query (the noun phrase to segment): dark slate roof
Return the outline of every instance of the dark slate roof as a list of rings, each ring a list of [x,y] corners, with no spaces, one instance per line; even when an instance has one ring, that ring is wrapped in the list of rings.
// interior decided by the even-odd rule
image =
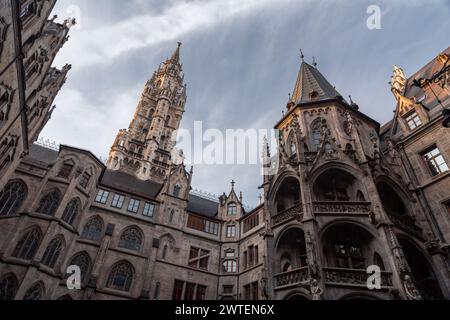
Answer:
[[[341,96],[337,91],[319,71],[317,68],[312,66],[305,62],[303,62],[301,67],[295,87],[292,99],[296,104],[308,103],[313,101],[317,101],[331,99],[336,98]],[[318,96],[311,100],[310,93],[313,91],[317,92]]]
[[[128,193],[143,197],[152,199],[156,199],[157,195],[158,195],[162,188],[162,183],[160,184],[150,181],[146,181],[140,180],[134,176],[123,172],[116,171],[106,170],[103,176],[102,180],[100,184],[103,186],[108,187]]]
[[[59,154],[59,152],[55,150],[44,147],[39,145],[33,144],[29,146],[29,153],[25,158],[25,160],[29,160],[42,163],[48,165],[55,163],[56,160]]]
[[[423,67],[412,76],[408,79],[405,92],[405,97],[412,99],[413,98],[420,102],[429,109],[433,109],[435,107],[439,105],[439,103],[435,96],[429,87],[423,88],[423,89],[413,85],[413,81],[422,78],[426,79],[431,77],[434,74],[442,69],[443,65],[434,58],[433,60]],[[431,84],[434,92],[438,94],[440,101],[446,101],[450,100],[450,95],[447,91],[442,89],[436,82]],[[450,54],[450,47],[449,47],[441,53]]]
[[[192,213],[200,214],[200,215],[208,217],[213,218],[217,216],[218,212],[219,203],[194,195],[190,194],[188,200],[188,211]]]

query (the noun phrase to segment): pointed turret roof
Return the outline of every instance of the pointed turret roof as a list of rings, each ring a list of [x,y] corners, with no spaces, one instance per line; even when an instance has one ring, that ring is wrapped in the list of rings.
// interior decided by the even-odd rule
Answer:
[[[308,103],[313,101],[317,101],[337,98],[342,97],[337,91],[330,83],[319,71],[316,67],[312,66],[307,63],[303,61],[300,70],[292,98],[292,101],[296,104]]]
[[[180,50],[182,43],[180,42],[178,42],[178,46],[174,52],[171,58],[172,61],[178,63],[180,62]]]

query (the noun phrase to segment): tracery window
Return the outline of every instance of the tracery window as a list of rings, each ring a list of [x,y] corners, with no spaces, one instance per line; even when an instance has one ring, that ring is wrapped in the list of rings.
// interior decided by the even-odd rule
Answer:
[[[70,225],[72,225],[74,222],[79,210],[79,203],[77,199],[72,199],[68,204],[65,210],[64,211],[62,218],[62,220]]]
[[[119,247],[127,249],[136,251],[140,251],[142,246],[143,241],[143,237],[142,233],[139,229],[135,227],[131,227],[124,231],[121,236],[119,244]]]
[[[20,207],[27,195],[27,189],[24,183],[19,181],[15,181],[7,184],[4,189],[0,193],[0,216],[7,216],[17,214]]]
[[[55,213],[59,205],[61,196],[59,192],[60,191],[54,190],[45,196],[41,199],[39,207],[37,211],[38,212],[42,214],[53,216]]]
[[[174,185],[173,194],[175,197],[179,197],[181,192],[181,187],[177,185],[175,187]]]
[[[324,123],[325,120],[323,118],[319,118],[315,120],[312,125],[312,141],[315,148],[317,152],[320,149],[322,140],[322,127]]]
[[[336,243],[334,246],[335,250],[335,254],[337,262],[337,266],[340,268],[355,269],[365,269],[366,267],[365,260],[363,256],[361,247],[355,244],[347,242],[346,243]]]
[[[80,181],[79,183],[81,187],[86,189],[88,186],[91,179],[91,174],[87,172],[84,172],[80,179]]]
[[[74,167],[74,165],[70,163],[64,163],[60,170],[58,174],[58,177],[65,178],[63,179],[68,179],[70,175],[71,174]]]
[[[126,262],[120,262],[113,267],[110,273],[108,278],[107,287],[113,289],[121,291],[126,291],[126,292],[130,291],[133,279],[133,275],[134,273],[133,268],[130,263]]]
[[[77,254],[72,258],[72,259],[69,265],[70,266],[77,266],[79,267],[81,272],[80,277],[81,275],[81,281],[83,281],[86,279],[86,275],[89,273],[91,265],[91,261],[89,256],[86,252],[82,252]]]
[[[11,274],[7,274],[0,278],[0,301],[10,300],[14,300],[17,290],[18,286],[18,282],[16,276],[15,278],[14,274],[10,273]]]
[[[38,282],[31,286],[25,294],[23,298],[23,300],[40,300],[42,299],[44,294],[44,289],[45,291],[43,284],[40,282]]]
[[[42,259],[42,263],[50,268],[54,268],[59,257],[63,247],[63,243],[61,238],[59,237],[52,240],[47,247]]]
[[[92,218],[91,218],[86,224],[83,229],[82,236],[82,238],[89,240],[96,241],[100,240],[102,234],[103,226],[103,221],[100,217],[96,216]]]
[[[21,259],[28,260],[32,260],[40,244],[42,238],[42,234],[40,230],[36,227],[25,233],[25,234],[20,240],[17,245],[12,255],[14,257]]]

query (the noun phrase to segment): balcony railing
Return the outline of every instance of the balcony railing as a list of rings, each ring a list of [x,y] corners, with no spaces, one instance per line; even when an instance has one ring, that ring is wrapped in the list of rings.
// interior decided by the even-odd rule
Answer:
[[[324,201],[322,202],[314,202],[313,206],[314,206],[314,213],[341,214],[366,214],[370,213],[371,209],[371,202],[348,202]]]
[[[304,267],[302,268],[296,269],[292,271],[287,272],[275,275],[275,285],[276,289],[279,289],[285,287],[307,282],[309,281],[309,278],[308,267]]]
[[[347,269],[337,268],[325,268],[324,271],[325,282],[328,284],[335,285],[354,286],[363,287],[367,288],[367,282],[370,276],[366,270]],[[388,272],[381,272],[381,286],[386,288],[387,287],[392,287],[392,273]]]
[[[303,206],[300,202],[292,207],[283,211],[272,217],[272,226],[276,226],[283,223],[296,219],[301,220],[303,215]]]

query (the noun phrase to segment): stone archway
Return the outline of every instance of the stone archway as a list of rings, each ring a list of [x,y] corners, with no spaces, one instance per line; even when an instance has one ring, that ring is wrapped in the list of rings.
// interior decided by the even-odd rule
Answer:
[[[412,279],[418,290],[424,300],[438,300],[445,299],[434,271],[427,257],[416,245],[413,241],[405,237],[400,237],[398,239],[407,262],[411,270]]]

